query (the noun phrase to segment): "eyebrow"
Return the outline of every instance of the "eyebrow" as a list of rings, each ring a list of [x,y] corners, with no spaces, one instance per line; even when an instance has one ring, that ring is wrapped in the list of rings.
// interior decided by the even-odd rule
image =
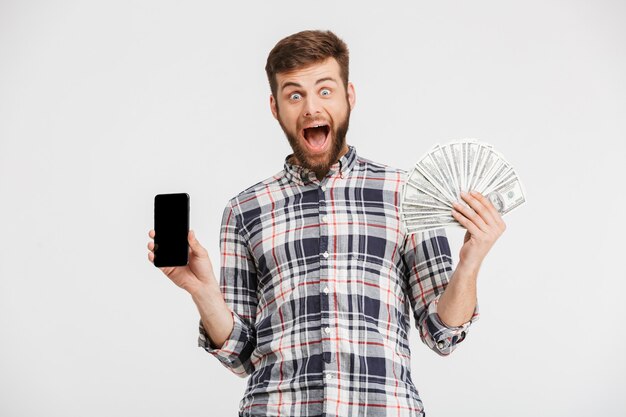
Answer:
[[[285,83],[281,86],[281,90],[283,90],[287,87],[292,86],[299,88],[303,88],[301,84],[294,82],[290,81]],[[320,79],[319,79],[315,82],[315,86],[326,81],[332,81],[336,83],[338,82],[332,77],[325,77]]]

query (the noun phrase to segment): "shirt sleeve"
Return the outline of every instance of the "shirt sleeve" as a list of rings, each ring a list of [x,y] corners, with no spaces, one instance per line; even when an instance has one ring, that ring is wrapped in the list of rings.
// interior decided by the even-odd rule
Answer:
[[[218,349],[213,346],[203,327],[200,319],[198,345],[214,356],[226,367],[240,377],[245,377],[254,371],[254,366],[251,361],[251,356],[256,346],[255,322],[257,302],[256,290],[257,284],[256,265],[243,236],[231,203],[230,202],[223,212],[220,235],[220,255],[221,259],[220,280],[220,288],[225,301],[231,310],[233,316],[234,326],[230,335],[222,347]]]
[[[470,325],[479,318],[479,310],[477,304],[470,320],[462,325],[453,327],[445,324],[440,318],[437,312],[437,304],[448,283],[453,271],[452,257],[444,228],[408,235],[405,240],[404,249],[404,259],[408,272],[407,292],[421,340],[432,350],[442,356],[446,356],[453,352],[457,345],[465,339]]]

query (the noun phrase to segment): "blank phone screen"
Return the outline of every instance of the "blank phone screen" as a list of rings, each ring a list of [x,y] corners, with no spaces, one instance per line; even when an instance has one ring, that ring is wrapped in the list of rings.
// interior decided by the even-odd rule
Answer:
[[[187,238],[189,229],[189,196],[185,193],[180,193],[176,194],[160,194],[155,196],[154,212],[155,234],[154,265],[158,267],[167,266],[180,266],[187,265],[188,261],[188,242]]]

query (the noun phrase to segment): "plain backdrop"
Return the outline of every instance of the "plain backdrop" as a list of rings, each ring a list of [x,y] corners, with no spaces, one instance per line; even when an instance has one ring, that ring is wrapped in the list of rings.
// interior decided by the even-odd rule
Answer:
[[[264,70],[267,54],[279,39],[303,29],[331,29],[347,42],[351,55],[351,77],[358,95],[347,138],[361,156],[408,170],[431,145],[468,137],[492,144],[514,165],[527,191],[527,203],[505,217],[508,229],[486,258],[478,280],[481,315],[460,347],[449,357],[439,357],[422,344],[415,329],[411,332],[412,374],[429,416],[623,416],[626,411],[625,320],[624,170],[626,148],[626,3],[620,0],[463,1],[363,2],[55,1],[0,1],[0,416],[235,416],[246,383],[197,346],[198,313],[189,295],[174,285],[147,260],[148,230],[153,227],[153,197],[157,193],[186,192],[191,195],[191,225],[217,265],[220,215],[229,197],[281,170],[290,146],[269,110],[269,88]],[[461,245],[462,233],[448,232],[455,258]]]

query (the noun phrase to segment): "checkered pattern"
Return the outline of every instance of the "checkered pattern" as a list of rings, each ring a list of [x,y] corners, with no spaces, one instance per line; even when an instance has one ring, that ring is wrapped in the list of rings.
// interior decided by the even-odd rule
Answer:
[[[314,173],[285,161],[284,171],[244,191],[230,201],[224,212],[221,230],[221,290],[232,311],[235,325],[231,335],[221,349],[213,349],[200,323],[199,344],[240,377],[250,376],[244,396],[240,403],[239,416],[423,416],[423,405],[411,378],[409,338],[411,312],[423,343],[442,356],[450,354],[465,337],[468,328],[478,317],[478,308],[469,323],[453,328],[445,326],[437,315],[437,302],[447,284],[453,269],[449,245],[443,229],[406,236],[399,214],[399,200],[407,172],[362,159],[352,147],[320,182]]]

